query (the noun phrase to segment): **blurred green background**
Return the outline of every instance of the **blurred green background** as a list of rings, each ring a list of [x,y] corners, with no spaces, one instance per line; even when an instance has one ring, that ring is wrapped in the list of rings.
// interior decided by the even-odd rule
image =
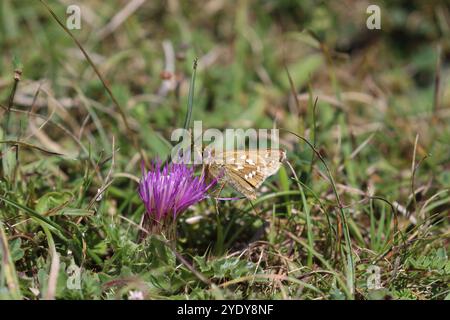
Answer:
[[[110,289],[108,280],[141,277],[149,297],[232,298],[254,297],[297,298],[380,298],[388,294],[398,298],[448,298],[448,272],[437,266],[429,277],[424,270],[437,260],[448,264],[450,161],[450,4],[446,1],[270,1],[266,0],[158,1],[46,1],[63,24],[72,15],[65,12],[70,4],[81,7],[81,30],[71,30],[104,78],[123,110],[130,130],[82,52],[40,1],[2,0],[0,4],[0,93],[2,125],[2,196],[49,217],[84,241],[78,245],[83,258],[75,256],[76,263],[86,265],[86,286],[81,296],[58,286],[56,298],[93,298],[126,297],[126,291]],[[151,158],[168,156],[171,148],[170,135],[174,129],[183,126],[194,59],[199,58],[194,97],[193,120],[203,120],[203,128],[284,128],[310,139],[327,161],[347,211],[355,260],[363,265],[384,260],[389,275],[395,256],[385,254],[394,247],[403,254],[398,262],[404,270],[415,269],[393,279],[383,276],[390,291],[375,295],[364,290],[364,268],[347,268],[344,260],[336,260],[334,237],[337,223],[335,198],[321,162],[314,158],[311,149],[292,135],[283,132],[281,141],[300,180],[305,184],[300,192],[287,167],[261,190],[267,196],[258,203],[259,215],[254,216],[248,203],[223,203],[221,215],[216,216],[213,202],[204,203],[188,212],[179,223],[179,250],[192,256],[195,265],[217,284],[253,274],[262,267],[262,273],[279,272],[303,281],[302,274],[322,268],[338,270],[344,280],[334,275],[312,275],[304,292],[300,283],[291,283],[293,289],[268,283],[247,285],[219,293],[203,285],[185,269],[178,270],[172,255],[164,267],[143,257],[144,247],[135,243],[136,229],[121,217],[139,224],[143,209],[135,191],[140,172],[140,158],[135,143]],[[24,210],[1,202],[0,212],[11,247],[23,250],[15,261],[23,296],[35,298],[25,287],[40,287],[40,298],[46,291],[51,258],[41,246],[47,247],[48,234],[43,234],[38,224],[25,220]],[[367,201],[366,195],[375,194],[397,205],[403,241],[412,241],[408,251],[389,240],[396,231],[389,206]],[[115,146],[114,180],[99,203],[93,200],[111,168],[113,137]],[[381,10],[381,30],[369,30],[366,25],[368,5],[377,4]],[[22,70],[11,111],[7,111],[16,68]],[[56,246],[66,266],[71,262],[71,255],[63,255],[70,246],[57,241]],[[250,245],[242,260],[229,260],[227,255]],[[263,252],[275,254],[265,258],[255,239],[271,243]],[[205,214],[198,224],[185,223],[186,218]],[[16,151],[7,140],[30,143]],[[327,268],[311,249],[315,248],[330,264]],[[62,158],[44,153],[37,147],[66,155]],[[100,257],[86,256],[86,246]],[[168,269],[178,280],[164,278]],[[262,238],[254,235],[259,230],[264,230]],[[288,258],[276,260],[277,253]],[[298,243],[286,234],[296,235]],[[314,113],[313,100],[318,100]]]

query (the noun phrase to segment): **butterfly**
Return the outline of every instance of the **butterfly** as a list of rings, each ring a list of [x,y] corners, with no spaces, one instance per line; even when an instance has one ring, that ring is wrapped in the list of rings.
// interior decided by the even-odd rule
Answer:
[[[222,187],[226,182],[237,191],[241,193],[249,199],[253,200],[256,199],[256,189],[259,188],[266,179],[277,172],[286,158],[286,152],[280,149],[272,150],[271,149],[263,150],[256,149],[254,150],[243,150],[227,151],[220,153],[211,155],[206,164],[206,173],[219,180],[222,181]]]

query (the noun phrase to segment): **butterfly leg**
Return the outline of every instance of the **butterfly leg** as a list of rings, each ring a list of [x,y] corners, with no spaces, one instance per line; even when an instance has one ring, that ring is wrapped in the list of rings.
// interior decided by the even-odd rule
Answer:
[[[225,181],[224,181],[220,183],[220,186],[218,190],[217,196],[215,197],[215,201],[216,213],[219,214],[219,200],[216,198],[220,198],[220,195],[222,191],[223,190],[226,183]]]

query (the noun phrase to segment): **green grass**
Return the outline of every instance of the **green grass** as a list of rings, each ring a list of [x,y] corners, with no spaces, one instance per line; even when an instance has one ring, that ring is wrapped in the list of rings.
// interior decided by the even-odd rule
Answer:
[[[319,5],[313,1],[217,1],[205,6],[201,1],[146,2],[123,22],[104,34],[98,33],[125,5],[120,1],[86,1],[82,7],[82,30],[70,30],[80,46],[54,18],[58,18],[64,27],[66,6],[57,1],[46,1],[56,17],[42,3],[5,0],[0,3],[0,40],[2,51],[0,62],[0,299],[127,299],[131,290],[140,290],[147,299],[450,299],[449,223],[450,199],[450,59],[450,8],[439,2],[434,10],[431,4],[415,1],[407,7],[379,1],[382,11],[382,31],[366,30],[366,5],[358,1],[353,10],[334,4]],[[155,235],[139,243],[140,221],[145,209],[137,193],[141,159],[167,158],[171,151],[170,135],[175,128],[192,125],[193,120],[203,120],[203,128],[279,128],[289,163],[264,183],[257,200],[220,201],[218,208],[212,199],[201,202],[179,217],[175,244]],[[161,89],[168,51],[167,43],[173,46],[177,88],[164,93]],[[372,264],[380,268],[381,289],[370,289]],[[81,267],[81,289],[72,287],[74,265]],[[237,196],[228,187],[220,196]],[[15,69],[22,71],[19,82],[14,80]],[[198,56],[198,66],[194,78],[192,65]],[[106,191],[96,200],[99,188]]]

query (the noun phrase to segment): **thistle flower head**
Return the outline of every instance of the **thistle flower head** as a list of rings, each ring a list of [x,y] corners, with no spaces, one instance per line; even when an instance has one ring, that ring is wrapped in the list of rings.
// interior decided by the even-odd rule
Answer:
[[[182,163],[172,163],[164,165],[161,170],[161,161],[159,160],[153,162],[149,171],[147,172],[142,167],[142,177],[139,186],[139,194],[146,208],[146,217],[150,224],[154,226],[161,225],[168,220],[175,219],[190,206],[206,198],[207,192],[216,182],[215,180],[208,184],[205,180],[205,176],[195,176],[193,167],[189,167]]]

